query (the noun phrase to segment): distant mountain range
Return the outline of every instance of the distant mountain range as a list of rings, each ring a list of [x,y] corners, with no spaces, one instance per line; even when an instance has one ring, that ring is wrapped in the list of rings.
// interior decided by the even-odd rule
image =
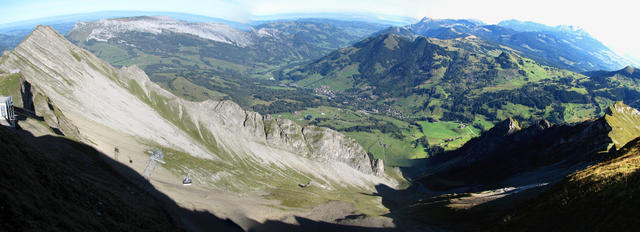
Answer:
[[[303,87],[314,88],[325,86],[336,91],[347,92],[362,99],[359,107],[372,108],[381,107],[385,105],[400,109],[408,117],[425,116],[448,121],[475,122],[480,114],[486,120],[496,122],[508,117],[519,117],[526,120],[545,119],[555,122],[579,121],[586,117],[596,117],[611,101],[624,100],[637,108],[640,95],[635,84],[625,81],[590,79],[579,74],[542,65],[536,61],[519,56],[517,50],[510,50],[474,37],[445,40],[440,40],[423,37],[409,38],[388,34],[383,34],[365,40],[304,65],[281,70],[280,78],[291,80]],[[609,81],[622,84],[603,84]]]
[[[381,33],[397,33],[403,36],[412,36],[419,35],[441,39],[451,39],[475,36],[493,44],[507,46],[515,50],[521,55],[535,60],[545,65],[557,67],[579,72],[597,70],[612,70],[619,69],[633,62],[628,60],[615,53],[584,31],[568,26],[552,27],[536,23],[513,20],[503,21],[496,25],[488,25],[478,21],[469,20],[439,19],[423,18],[420,22],[400,28],[390,28]]]
[[[248,24],[240,23],[224,19],[198,15],[175,12],[162,12],[140,11],[98,11],[100,12],[83,13],[48,17],[2,24],[0,24],[0,33],[7,34],[11,34],[31,29],[29,32],[38,25],[71,25],[70,29],[79,21],[94,21],[102,19],[138,16],[156,16],[160,15],[169,16],[180,20],[184,20],[192,22],[214,22],[223,23],[240,28],[248,28]],[[69,31],[57,31],[62,34],[65,34]]]
[[[612,71],[594,71],[582,73],[593,78],[608,78],[619,77],[631,79],[640,79],[640,70],[632,66],[628,66],[620,70]]]
[[[424,18],[419,21],[407,17],[370,15],[366,14],[321,13],[311,14],[284,14],[261,16],[253,16],[252,21],[242,23],[218,18],[174,12],[105,11],[83,14],[77,14],[43,18],[0,25],[0,34],[25,37],[33,27],[41,24],[53,26],[60,34],[65,34],[72,29],[74,24],[79,21],[88,22],[103,19],[146,15],[151,16],[157,16],[162,15],[190,22],[210,22],[223,23],[233,28],[245,31],[262,24],[273,22],[292,21],[304,19],[308,21],[314,20],[318,22],[330,20],[337,21],[360,22],[375,25],[393,26],[378,33],[383,34],[389,32],[408,37],[419,35],[442,39],[460,38],[470,35],[474,35],[494,43],[511,47],[526,57],[532,58],[545,65],[568,69],[574,71],[614,70],[636,62],[617,55],[601,43],[582,30],[569,26],[562,26],[552,27],[533,22],[525,22],[514,20],[503,21],[495,25],[487,25],[477,20],[455,19],[438,19]],[[0,45],[9,49],[18,44],[11,41],[2,41]]]
[[[80,21],[85,22],[89,22],[103,19],[142,16],[167,16],[178,20],[182,20],[194,23],[205,22],[223,23],[235,29],[246,31],[252,27],[267,23],[282,21],[293,21],[303,19],[309,19],[306,21],[340,21],[361,22],[365,24],[391,25],[396,26],[405,25],[413,22],[416,20],[408,17],[389,16],[383,17],[366,14],[351,14],[333,13],[311,14],[287,14],[256,16],[248,22],[237,22],[229,20],[199,15],[175,12],[128,11],[102,11],[98,12],[65,15],[48,17],[10,23],[0,24],[0,36],[15,36],[20,40],[27,36],[37,25],[50,25],[60,33],[64,35],[71,31],[76,23]],[[0,51],[11,49],[19,44],[12,40],[0,40]]]
[[[410,24],[415,22],[418,20],[411,17],[392,15],[369,14],[365,13],[350,12],[348,13],[290,13],[269,15],[257,16],[252,17],[253,25],[261,24],[266,22],[284,20],[290,21],[291,20],[307,19],[311,18],[320,19],[328,19],[341,21],[358,22],[365,22],[395,26],[401,26]]]
[[[16,22],[3,24],[0,24],[0,51],[13,49],[23,39],[38,25],[49,25],[62,35],[66,34],[73,29],[76,23],[80,21],[94,21],[102,19],[124,17],[147,15],[163,15],[182,20],[187,20],[191,22],[214,22],[223,23],[239,29],[246,29],[250,28],[250,24],[239,23],[223,19],[197,15],[173,12],[153,12],[131,11],[102,11],[97,12],[56,16]]]

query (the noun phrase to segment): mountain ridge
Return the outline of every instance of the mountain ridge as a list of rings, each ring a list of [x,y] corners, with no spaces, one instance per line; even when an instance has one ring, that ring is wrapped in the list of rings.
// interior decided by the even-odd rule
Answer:
[[[520,207],[504,216],[502,222],[496,227],[496,231],[536,231],[548,229],[573,230],[632,230],[638,226],[637,222],[633,219],[638,201],[634,196],[638,193],[638,176],[640,139],[634,139],[612,154],[614,158],[579,171],[568,176],[557,184],[536,197],[520,204]]]
[[[613,77],[617,75],[619,75],[625,77],[636,79],[640,79],[640,71],[638,71],[638,69],[633,66],[629,65],[619,70],[611,71],[605,71],[603,70],[599,71],[595,71],[585,72],[584,74],[593,78],[598,78]]]
[[[453,39],[466,37],[470,35],[476,36],[490,43],[507,46],[517,51],[521,55],[535,60],[545,65],[581,72],[601,69],[606,70],[615,70],[632,63],[611,50],[582,30],[576,30],[572,27],[552,27],[535,23],[515,21],[504,21],[495,25],[487,25],[481,22],[462,19],[433,19],[425,18],[419,22],[404,27],[415,34],[440,39]],[[402,35],[408,35],[404,31]]]
[[[236,104],[228,100],[219,102],[211,100],[198,103],[189,103],[174,96],[170,93],[154,84],[149,80],[141,69],[134,67],[123,67],[121,70],[123,74],[112,76],[119,85],[129,85],[129,88],[135,88],[140,87],[142,91],[143,96],[137,96],[147,101],[154,99],[154,94],[159,94],[160,97],[172,98],[176,100],[169,100],[194,105],[202,105],[206,108],[213,108],[217,111],[222,112],[222,118],[231,124],[242,125],[241,120],[244,120],[247,116],[232,115],[241,112],[248,115],[255,114],[254,112],[245,112]],[[38,35],[39,42],[33,43],[42,43],[42,39],[54,36],[56,36],[60,39],[65,39],[47,27],[40,27],[33,31]],[[96,71],[102,71],[109,74],[109,65],[105,63],[94,65],[105,69]],[[284,120],[280,126],[290,127],[287,125],[294,125],[289,120]],[[61,77],[54,73],[58,82],[65,81],[60,79]],[[198,107],[185,107],[186,112]],[[33,40],[32,35],[24,40],[28,42]],[[135,84],[127,80],[127,78],[134,78]],[[201,154],[204,152],[196,152],[193,150],[193,154]],[[82,52],[79,49],[75,56],[80,56],[78,53]],[[197,110],[192,111],[194,117]],[[74,46],[68,43],[67,47]],[[93,59],[96,59],[95,56],[89,56]],[[21,51],[21,45],[17,50]],[[72,80],[71,85],[76,84]],[[78,58],[74,56],[72,57],[77,60]],[[52,91],[45,90],[47,93]],[[92,66],[90,63],[86,66]],[[137,135],[142,133],[133,133]],[[84,55],[89,53],[83,52]],[[159,126],[154,124],[155,127]],[[23,73],[25,70],[21,70]]]
[[[269,204],[305,210],[324,204],[330,200],[350,202],[365,198],[370,207],[363,211],[370,215],[379,215],[381,209],[371,195],[355,196],[346,193],[375,191],[372,187],[380,182],[395,186],[396,180],[387,176],[381,161],[374,161],[358,143],[331,129],[309,126],[302,127],[289,120],[276,118],[244,110],[231,101],[218,101],[190,102],[177,97],[153,83],[143,71],[135,66],[116,69],[88,52],[73,45],[49,27],[38,27],[20,46],[0,58],[0,70],[7,73],[13,71],[34,89],[40,92],[38,99],[47,99],[51,113],[72,123],[78,135],[75,139],[91,145],[106,154],[113,154],[115,146],[127,159],[120,157],[119,161],[142,174],[148,157],[147,153],[155,147],[164,150],[166,163],[156,171],[161,181],[150,180],[171,198],[184,202],[191,201],[182,197],[183,193],[165,184],[180,181],[187,171],[194,179],[194,188],[220,191],[222,195],[246,194],[251,199],[261,199]],[[261,205],[253,205],[254,210],[247,211],[250,205],[233,207],[231,201],[223,203],[223,208],[206,203],[201,206],[217,214],[228,215],[236,222],[246,223],[245,216],[258,221],[289,214]],[[16,99],[20,98],[19,84],[13,87]],[[47,124],[55,125],[55,118],[44,117]],[[73,135],[62,130],[63,135]]]
[[[625,105],[620,101],[607,108],[605,115],[598,119],[573,125],[553,125],[543,120],[533,125],[521,129],[513,119],[508,119],[500,123],[479,137],[473,139],[457,150],[441,154],[427,160],[426,176],[420,177],[419,182],[435,191],[450,190],[465,186],[469,188],[484,190],[488,188],[498,188],[506,186],[536,184],[526,181],[554,182],[573,172],[608,158],[604,153],[620,149],[627,143],[640,135],[640,111]],[[534,179],[527,178],[523,173],[529,173]]]

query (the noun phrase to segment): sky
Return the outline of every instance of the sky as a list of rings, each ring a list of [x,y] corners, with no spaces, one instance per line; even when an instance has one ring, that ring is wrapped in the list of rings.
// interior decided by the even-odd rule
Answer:
[[[640,21],[639,11],[640,1],[628,0],[526,0],[409,0],[189,0],[173,1],[151,0],[111,0],[107,1],[83,0],[60,0],[56,1],[36,0],[0,0],[0,24],[52,16],[101,11],[123,10],[136,11],[161,11],[189,13],[243,22],[262,16],[290,13],[368,13],[373,14],[406,16],[418,19],[423,17],[438,18],[466,18],[477,19],[490,24],[495,24],[502,20],[513,19],[532,21],[549,25],[571,25],[580,27],[602,42],[620,55],[626,55],[640,60],[640,33],[636,23]]]

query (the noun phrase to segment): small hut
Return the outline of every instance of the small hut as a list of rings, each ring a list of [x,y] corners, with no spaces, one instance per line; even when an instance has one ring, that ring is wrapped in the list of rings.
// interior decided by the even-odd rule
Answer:
[[[16,119],[11,96],[0,96],[0,125],[15,127],[15,123]]]

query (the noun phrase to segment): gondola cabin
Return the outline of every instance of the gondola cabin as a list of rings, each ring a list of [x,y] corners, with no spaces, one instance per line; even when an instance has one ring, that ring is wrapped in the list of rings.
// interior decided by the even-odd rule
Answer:
[[[15,123],[16,119],[11,96],[0,96],[0,125],[12,127],[15,127]]]

